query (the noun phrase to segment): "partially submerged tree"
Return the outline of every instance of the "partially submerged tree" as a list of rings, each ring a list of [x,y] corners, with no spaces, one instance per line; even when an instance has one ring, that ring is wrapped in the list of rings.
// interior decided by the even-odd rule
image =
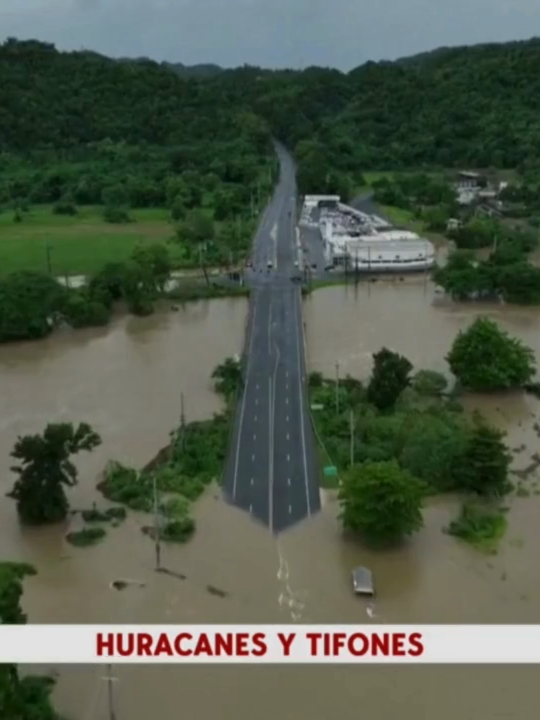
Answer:
[[[511,488],[508,475],[512,457],[504,441],[505,434],[497,429],[486,424],[478,415],[475,420],[475,425],[468,435],[464,450],[455,472],[456,487],[467,492],[471,492],[485,496],[501,496],[508,492]]]
[[[521,388],[530,382],[536,372],[536,362],[533,351],[520,340],[512,337],[489,318],[477,318],[470,327],[458,334],[447,357],[450,368],[463,387],[477,392]]]
[[[55,423],[47,425],[43,433],[19,437],[10,455],[21,462],[11,469],[18,476],[9,495],[17,501],[17,511],[22,522],[26,524],[36,525],[59,522],[66,517],[69,507],[64,487],[75,486],[79,473],[69,457],[84,450],[90,451],[102,442],[99,436],[87,423],[81,423],[76,427],[71,423]]]
[[[212,374],[212,378],[214,381],[215,390],[226,398],[231,398],[242,385],[243,381],[242,372],[242,365],[240,359],[233,357],[229,357],[224,360],[224,362],[216,366]]]
[[[352,467],[344,476],[339,495],[342,511],[341,516],[344,528],[359,533],[368,543],[376,545],[385,545],[397,542],[419,530],[424,525],[421,511],[425,485],[407,471],[401,469],[396,461],[386,462],[368,462]]]
[[[383,347],[379,352],[373,355],[374,365],[367,391],[368,400],[380,410],[389,410],[394,406],[401,393],[410,385],[410,373],[413,367],[409,360],[403,356],[391,351]]]
[[[27,676],[21,679],[16,664],[2,664],[0,668],[0,717],[4,720],[55,720],[57,716],[50,702],[50,696],[54,683],[51,678],[45,677]],[[6,562],[0,562],[0,624],[26,624],[27,620],[20,603],[23,591],[22,583],[25,577],[36,573],[32,566],[26,564]]]

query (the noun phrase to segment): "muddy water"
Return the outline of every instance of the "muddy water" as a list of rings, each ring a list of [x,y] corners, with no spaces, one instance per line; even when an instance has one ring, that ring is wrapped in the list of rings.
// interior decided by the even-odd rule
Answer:
[[[486,560],[440,532],[454,510],[451,503],[434,503],[426,513],[426,527],[407,548],[378,556],[341,539],[331,496],[321,514],[275,542],[243,514],[224,505],[213,487],[197,506],[198,533],[188,546],[166,548],[163,564],[186,579],[152,573],[152,547],[139,531],[145,519],[133,516],[97,547],[77,551],[64,543],[61,530],[20,532],[10,500],[0,502],[0,545],[3,557],[27,559],[39,566],[39,575],[28,582],[24,601],[32,622],[256,622],[260,621],[369,622],[364,604],[350,596],[349,569],[360,562],[373,567],[378,588],[377,620],[387,622],[538,622],[540,575],[536,562],[535,535],[540,513],[537,497],[513,499],[508,538],[498,556]],[[207,379],[216,362],[240,349],[245,319],[244,301],[205,302],[178,313],[157,315],[143,320],[121,319],[105,331],[61,335],[39,344],[0,348],[0,448],[2,489],[9,487],[9,452],[17,433],[40,429],[50,419],[88,420],[101,432],[105,444],[80,463],[82,481],[73,494],[73,504],[86,507],[94,498],[95,479],[109,457],[142,464],[164,444],[179,415],[181,391],[185,393],[187,418],[204,417],[218,408]],[[536,670],[515,668],[314,668],[273,669],[118,667],[115,693],[118,720],[176,719],[179,715],[240,720],[284,718],[294,720],[356,719],[362,712],[376,718],[486,719],[513,717],[527,720],[536,716]],[[359,292],[337,287],[317,291],[306,303],[307,337],[311,367],[331,374],[338,360],[342,374],[368,375],[371,352],[385,345],[401,351],[422,367],[444,369],[443,357],[455,333],[484,308],[435,306],[432,288],[421,282],[388,283],[360,287]],[[82,667],[63,669],[55,696],[58,708],[75,720],[104,720],[108,717],[105,687],[100,669]],[[525,466],[537,440],[532,425],[540,407],[525,397],[494,398],[480,407],[495,421],[510,430],[512,445],[528,444],[527,451],[517,456],[516,465]],[[500,322],[540,350],[539,316],[536,311],[490,310]],[[144,585],[118,592],[108,587],[115,578],[133,579]],[[208,592],[208,584],[231,594],[222,599]]]

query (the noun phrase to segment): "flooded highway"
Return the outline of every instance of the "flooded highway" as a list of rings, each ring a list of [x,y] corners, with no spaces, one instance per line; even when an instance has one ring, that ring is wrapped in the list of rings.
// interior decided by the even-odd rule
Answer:
[[[63,541],[65,528],[20,530],[12,500],[0,502],[0,543],[3,559],[24,559],[35,564],[40,574],[26,581],[24,605],[32,622],[369,622],[365,604],[350,593],[350,569],[360,563],[373,568],[378,594],[375,623],[539,622],[540,571],[536,564],[540,505],[538,496],[510,498],[509,529],[498,555],[486,557],[441,532],[457,509],[457,501],[436,499],[427,507],[425,528],[405,548],[377,554],[341,537],[332,493],[324,493],[322,513],[274,541],[266,529],[223,502],[216,485],[196,505],[197,532],[189,545],[164,547],[163,564],[179,577],[153,573],[153,545],[139,532],[146,518],[133,514],[94,548],[75,549]],[[2,494],[11,486],[9,453],[18,434],[41,430],[48,421],[89,421],[102,436],[104,444],[80,460],[80,484],[70,495],[73,507],[86,507],[99,498],[94,486],[108,458],[141,466],[167,443],[168,433],[179,421],[181,392],[185,395],[187,420],[207,417],[220,407],[211,389],[210,373],[218,361],[241,350],[247,304],[239,299],[198,303],[176,313],[164,312],[144,319],[119,318],[106,330],[59,333],[43,342],[0,347],[0,481]],[[179,716],[232,720],[326,720],[334,716],[352,720],[364,713],[378,719],[491,720],[511,717],[527,720],[537,716],[536,668],[422,667],[205,668],[115,666],[116,720],[175,720]],[[446,370],[444,358],[456,333],[478,314],[487,313],[540,353],[540,312],[536,309],[444,304],[424,280],[386,281],[352,287],[327,287],[305,300],[309,368],[333,375],[336,361],[341,373],[366,378],[371,368],[371,353],[385,345],[408,356],[417,367]],[[526,445],[515,466],[524,468],[539,444],[534,425],[540,415],[540,402],[526,396],[514,394],[466,399],[468,409],[478,408],[492,421],[509,432],[509,446]],[[92,667],[62,668],[54,699],[58,710],[73,720],[107,720],[108,712],[103,669]],[[109,587],[114,579],[133,580],[140,584],[120,592]],[[211,593],[207,586],[222,589],[224,598]]]

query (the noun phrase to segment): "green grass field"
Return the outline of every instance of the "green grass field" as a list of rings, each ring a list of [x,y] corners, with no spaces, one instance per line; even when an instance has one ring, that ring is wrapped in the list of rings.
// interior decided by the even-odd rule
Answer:
[[[126,260],[137,244],[159,242],[165,242],[174,236],[173,228],[168,219],[170,215],[166,209],[133,210],[130,214],[136,221],[128,224],[110,224],[103,221],[100,207],[80,207],[77,216],[71,217],[54,215],[50,206],[37,206],[30,209],[21,223],[14,223],[12,210],[0,213],[0,275],[22,270],[47,271],[47,247],[49,251],[52,273],[58,276],[90,274],[100,269],[105,263]],[[174,265],[182,264],[182,245],[172,242],[168,245]]]

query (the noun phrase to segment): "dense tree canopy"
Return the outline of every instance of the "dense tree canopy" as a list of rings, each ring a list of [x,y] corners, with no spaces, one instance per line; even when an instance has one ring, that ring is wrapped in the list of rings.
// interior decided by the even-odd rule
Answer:
[[[347,73],[314,67],[301,71],[270,71],[252,67],[190,75],[148,60],[114,61],[92,52],[60,53],[50,44],[10,39],[0,47],[0,149],[7,154],[2,167],[17,167],[17,174],[4,182],[3,197],[9,194],[58,201],[68,186],[79,203],[96,201],[107,186],[124,182],[133,205],[164,203],[167,192],[165,178],[181,175],[177,196],[189,206],[218,179],[233,186],[255,182],[258,168],[257,157],[268,153],[271,133],[295,150],[300,161],[299,184],[304,189],[336,190],[345,195],[362,170],[433,166],[509,167],[538,168],[540,145],[537,82],[537,68],[540,61],[540,40],[447,49],[396,63],[370,62]],[[98,161],[92,169],[68,166],[67,159]],[[105,167],[111,170],[104,185],[101,175]],[[64,161],[51,168],[51,157]],[[438,199],[447,199],[441,186]],[[136,172],[144,164],[146,173]]]
[[[16,500],[19,517],[23,523],[36,525],[58,522],[66,518],[69,506],[64,487],[76,485],[78,472],[70,457],[82,451],[90,451],[101,443],[101,439],[87,423],[81,423],[76,427],[70,423],[53,423],[47,425],[43,433],[19,437],[11,454],[20,464],[11,469],[18,475],[10,495]]]
[[[27,676],[21,679],[17,666],[12,664],[2,664],[0,668],[0,717],[4,720],[57,720],[57,716],[50,702],[50,695],[54,685],[54,681],[47,677]],[[26,624],[26,616],[21,607],[21,599],[23,591],[23,581],[26,576],[35,575],[35,570],[32,566],[20,563],[0,562],[0,624]]]
[[[342,519],[345,528],[359,533],[371,544],[389,544],[400,540],[420,529],[423,524],[421,510],[425,489],[424,485],[407,471],[400,468],[396,461],[365,463],[351,468],[344,476],[339,495],[342,508]]]
[[[411,383],[409,375],[413,367],[408,359],[386,348],[382,349],[373,355],[374,365],[367,391],[368,400],[374,404],[380,410],[387,410],[393,407],[401,394]]]
[[[463,387],[477,392],[520,388],[531,382],[536,370],[536,363],[533,351],[517,338],[512,337],[489,318],[478,318],[464,331],[459,332],[447,357],[450,368]]]

